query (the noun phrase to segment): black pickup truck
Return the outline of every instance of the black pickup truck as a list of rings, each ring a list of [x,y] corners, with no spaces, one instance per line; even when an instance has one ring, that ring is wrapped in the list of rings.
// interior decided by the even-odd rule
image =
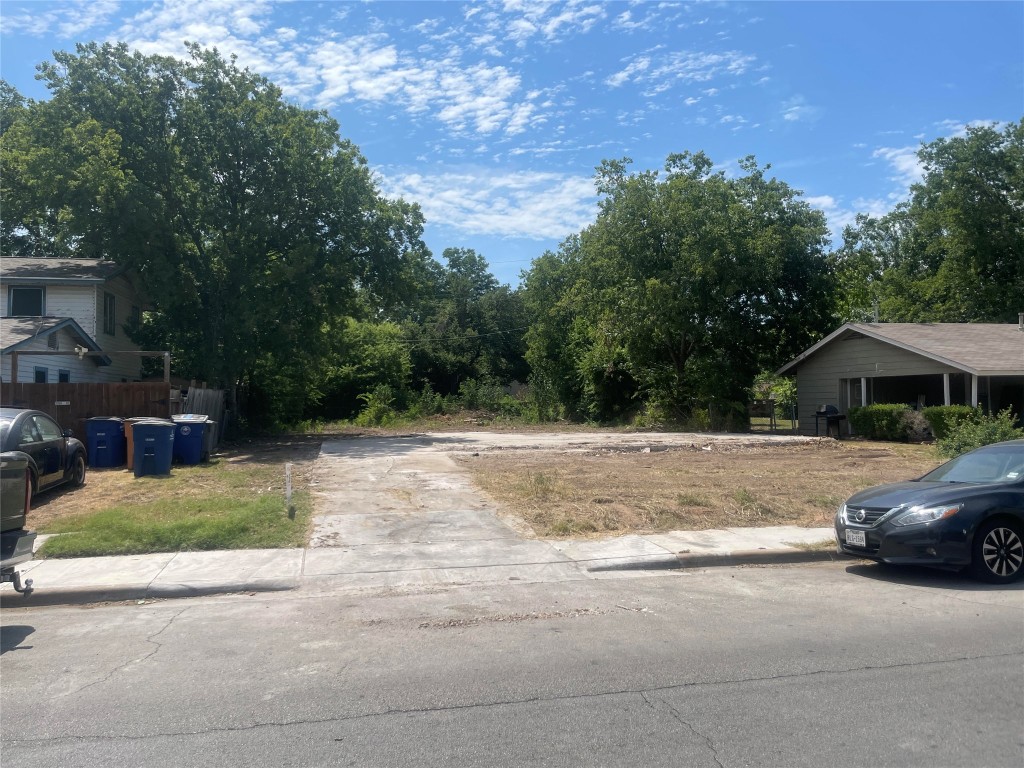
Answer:
[[[0,582],[12,582],[15,590],[24,594],[32,592],[32,579],[22,581],[17,566],[32,559],[36,534],[25,528],[31,497],[31,474],[29,456],[19,451],[0,452]]]

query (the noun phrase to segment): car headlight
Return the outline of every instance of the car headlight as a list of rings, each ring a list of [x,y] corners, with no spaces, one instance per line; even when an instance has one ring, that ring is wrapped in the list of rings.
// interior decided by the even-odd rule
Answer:
[[[892,524],[898,526],[908,526],[928,523],[953,516],[961,509],[962,505],[943,505],[931,507],[914,507],[894,518]]]
[[[843,525],[847,525],[847,508],[845,503],[841,504],[836,514],[836,521]]]

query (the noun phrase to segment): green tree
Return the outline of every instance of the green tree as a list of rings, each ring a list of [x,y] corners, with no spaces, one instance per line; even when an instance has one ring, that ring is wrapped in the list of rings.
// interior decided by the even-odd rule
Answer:
[[[521,295],[506,285],[501,285],[490,272],[485,259],[471,248],[447,248],[442,255],[445,262],[423,276],[429,290],[420,292],[420,301],[406,312],[408,319],[404,326],[412,345],[414,379],[442,394],[458,394],[460,383],[468,379],[494,380],[504,382],[516,379],[524,380],[528,374],[525,358],[524,328],[527,323]]]
[[[840,318],[847,320],[869,319],[877,304],[879,317],[884,322],[1009,322],[1015,320],[1024,290],[1024,120],[1001,129],[991,125],[968,127],[963,135],[926,144],[917,153],[924,172],[922,180],[911,187],[910,198],[884,217],[862,217],[844,232],[844,244],[835,256],[841,289]]]
[[[543,304],[556,307],[549,331],[531,333],[531,363],[558,333],[572,340],[577,380],[585,409],[592,417],[611,418],[629,409],[636,396],[685,416],[694,407],[712,404],[720,411],[743,412],[754,375],[802,349],[831,322],[829,266],[822,252],[827,231],[823,216],[798,199],[799,194],[747,158],[740,164],[745,175],[734,179],[712,171],[712,162],[702,153],[669,156],[664,177],[654,172],[628,173],[629,160],[607,161],[597,170],[597,189],[602,195],[598,220],[580,235],[578,276],[562,294],[562,307],[539,295],[530,302],[535,309]],[[527,276],[527,292],[552,283]],[[550,278],[559,275],[550,259],[540,264]],[[577,315],[569,320],[567,298]],[[564,380],[565,365],[556,366]]]
[[[112,258],[136,270],[154,306],[146,331],[172,350],[179,371],[279,404],[269,390],[301,400],[317,387],[295,387],[282,394],[279,371],[304,379],[303,372],[319,371],[331,345],[319,344],[323,329],[352,310],[358,288],[378,302],[400,301],[404,279],[423,258],[422,219],[417,206],[381,199],[358,148],[338,136],[338,124],[325,114],[290,105],[272,83],[214,52],[191,45],[188,61],[131,53],[125,45],[89,44],[41,66],[41,76],[53,94],[51,100],[22,106],[5,91],[3,160],[5,205],[1,220],[4,243],[26,251]]]

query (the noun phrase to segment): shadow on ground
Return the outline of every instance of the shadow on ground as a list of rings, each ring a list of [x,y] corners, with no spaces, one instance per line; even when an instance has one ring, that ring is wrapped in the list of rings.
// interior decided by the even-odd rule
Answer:
[[[990,584],[974,580],[964,573],[914,566],[902,566],[877,563],[859,563],[846,567],[848,574],[902,585],[961,591],[975,591],[982,592],[989,591],[1024,590],[1024,581],[1019,580],[1011,584]]]

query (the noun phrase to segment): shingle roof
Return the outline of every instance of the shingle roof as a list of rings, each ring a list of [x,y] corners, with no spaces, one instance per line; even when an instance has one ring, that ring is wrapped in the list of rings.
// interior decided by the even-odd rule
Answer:
[[[50,281],[61,282],[84,282],[89,283],[104,282],[124,271],[123,267],[113,261],[97,259],[19,258],[5,257],[0,260],[0,279],[6,282],[19,282],[23,281],[42,282]]]
[[[804,352],[778,371],[782,375],[805,360],[831,341],[850,334],[858,333],[977,375],[1024,375],[1024,331],[1016,324],[934,323],[848,323]]]
[[[37,336],[44,336],[66,326],[73,334],[80,337],[82,344],[92,350],[100,350],[99,346],[81,327],[77,322],[70,318],[52,317],[2,317],[0,321],[0,344],[4,353],[9,352]]]

